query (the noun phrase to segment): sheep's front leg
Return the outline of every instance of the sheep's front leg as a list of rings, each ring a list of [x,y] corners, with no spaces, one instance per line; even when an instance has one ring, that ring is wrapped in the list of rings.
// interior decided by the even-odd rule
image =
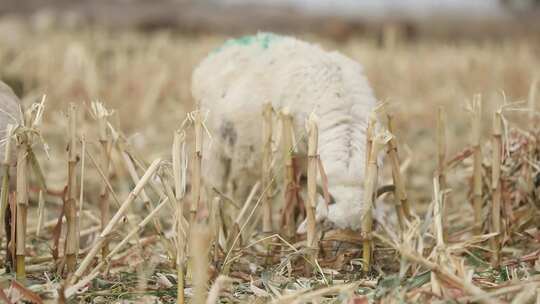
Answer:
[[[260,166],[260,162],[257,158],[260,152],[251,145],[247,146],[238,147],[231,159],[230,174],[230,179],[233,197],[238,200],[240,204],[243,204],[251,191],[252,188],[260,178],[261,173]]]
[[[211,196],[212,188],[215,188],[222,193],[230,196],[229,187],[228,188],[229,180],[231,159],[222,153],[222,147],[213,143],[212,146],[207,145],[203,159],[203,179],[210,191]]]

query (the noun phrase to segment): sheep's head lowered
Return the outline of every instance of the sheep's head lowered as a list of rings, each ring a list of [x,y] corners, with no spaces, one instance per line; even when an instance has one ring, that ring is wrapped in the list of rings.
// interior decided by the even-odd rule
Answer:
[[[327,208],[321,195],[317,211],[318,221],[326,218],[339,228],[359,229],[361,221],[365,159],[366,128],[368,118],[376,103],[371,89],[358,63],[336,52],[326,52],[319,47],[293,38],[264,33],[229,41],[206,58],[193,73],[192,90],[195,99],[203,109],[209,110],[207,125],[214,136],[204,153],[204,176],[209,184],[230,193],[237,199],[246,198],[250,186],[260,177],[262,111],[264,103],[271,102],[274,109],[279,110],[287,107],[293,117],[299,153],[305,153],[305,145],[301,142],[305,121],[312,112],[319,116],[319,153],[328,178],[328,189],[335,202]]]

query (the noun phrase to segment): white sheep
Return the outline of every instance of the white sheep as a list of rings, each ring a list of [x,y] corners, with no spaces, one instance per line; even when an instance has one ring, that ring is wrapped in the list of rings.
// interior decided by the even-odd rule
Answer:
[[[4,159],[7,139],[7,127],[9,123],[15,127],[22,122],[22,115],[19,98],[13,92],[10,87],[0,80],[0,163],[4,163]],[[12,142],[11,147],[11,165],[15,165],[16,159],[15,142]],[[16,176],[15,167],[11,166],[8,173],[12,176]],[[15,187],[15,178],[11,178],[10,181],[9,187]],[[4,174],[4,169],[0,169],[0,182],[3,178]]]
[[[0,81],[0,148],[0,162],[4,162],[5,149],[5,145],[7,138],[7,132],[6,128],[8,124],[14,125],[14,127],[22,122],[22,111],[21,111],[19,98],[15,95],[11,88],[7,85],[4,82]],[[15,161],[15,143],[12,143],[11,155],[11,159],[14,164]],[[3,174],[1,169],[0,171],[0,181]]]
[[[315,45],[289,37],[266,33],[259,34],[229,41],[209,55],[195,70],[192,79],[192,93],[201,108],[209,110],[207,125],[214,137],[204,153],[204,177],[211,185],[223,189],[230,183],[234,197],[238,199],[246,198],[250,186],[260,178],[262,112],[264,103],[271,102],[274,109],[288,108],[293,117],[298,140],[305,129],[305,121],[312,112],[319,117],[319,153],[328,177],[328,188],[336,203],[327,208],[321,196],[317,208],[317,217],[319,221],[326,218],[338,228],[360,229],[363,194],[363,184],[367,119],[376,104],[376,99],[363,73],[361,65],[337,52],[328,52]],[[305,153],[305,145],[300,145],[300,153]]]

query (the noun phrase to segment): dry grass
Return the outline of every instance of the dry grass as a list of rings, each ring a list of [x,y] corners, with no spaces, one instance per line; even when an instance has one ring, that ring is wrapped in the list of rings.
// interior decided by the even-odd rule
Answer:
[[[390,43],[392,47],[380,48],[375,41],[358,39],[337,45],[320,37],[305,37],[339,50],[362,63],[379,99],[389,101],[393,135],[390,147],[378,142],[377,151],[400,151],[378,171],[386,180],[399,179],[398,201],[406,202],[412,211],[402,210],[400,230],[379,222],[372,238],[365,241],[359,234],[343,231],[326,231],[319,243],[317,261],[314,265],[304,241],[260,232],[262,200],[271,186],[253,181],[254,192],[244,207],[224,196],[204,201],[197,193],[184,193],[184,181],[192,175],[179,172],[195,144],[193,125],[184,119],[195,108],[190,97],[190,73],[199,60],[225,39],[221,36],[187,37],[164,31],[147,34],[89,29],[32,29],[16,22],[0,21],[0,76],[23,95],[26,108],[47,94],[45,114],[39,128],[48,149],[37,143],[33,145],[48,187],[41,205],[37,174],[30,174],[28,216],[25,258],[26,288],[14,283],[12,274],[3,273],[2,290],[13,299],[20,297],[92,302],[145,301],[177,302],[177,276],[185,267],[186,298],[200,303],[219,296],[225,302],[265,302],[286,303],[351,301],[364,304],[368,299],[388,303],[448,300],[490,302],[526,303],[539,296],[540,246],[538,190],[536,186],[540,169],[536,115],[523,110],[529,105],[535,106],[533,80],[540,69],[540,43],[529,37],[493,41]],[[78,200],[83,212],[70,208],[71,216],[80,216],[77,265],[72,275],[62,271],[66,225],[57,219],[65,203],[64,188],[68,179],[68,160],[78,168],[80,194],[69,192],[69,200]],[[473,167],[474,144],[471,139],[471,120],[464,106],[478,93],[482,94],[482,123],[479,127],[481,155]],[[71,101],[79,104],[76,120],[78,141],[68,137],[68,120],[65,114]],[[373,248],[370,272],[363,271],[362,243]],[[114,112],[97,118],[93,115],[91,102],[98,100]],[[110,201],[111,218],[101,216],[99,202]],[[77,144],[79,161],[65,151],[68,141]],[[291,174],[294,160],[290,159],[290,168],[273,168],[274,174]],[[475,225],[473,198],[482,209],[476,211],[484,225]],[[492,117],[501,118],[503,130],[492,129]],[[188,214],[192,200],[199,204],[197,215]],[[306,263],[311,262],[312,276],[304,276]],[[196,136],[209,140],[200,126]],[[37,227],[38,212],[42,216],[43,227]],[[444,119],[438,118],[441,105],[445,111]],[[493,148],[504,149],[499,157]],[[106,243],[110,248],[97,255]]]

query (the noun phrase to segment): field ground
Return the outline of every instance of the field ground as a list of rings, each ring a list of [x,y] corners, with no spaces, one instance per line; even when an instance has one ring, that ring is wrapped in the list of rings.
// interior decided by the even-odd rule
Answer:
[[[539,171],[537,122],[527,107],[533,81],[540,78],[540,42],[537,37],[519,36],[495,39],[446,41],[425,39],[410,42],[397,40],[382,44],[372,39],[355,37],[342,44],[316,35],[303,35],[305,39],[342,52],[361,63],[378,99],[388,102],[396,121],[395,130],[409,201],[421,220],[411,225],[407,247],[391,246],[376,239],[374,269],[366,275],[361,270],[361,242],[357,236],[340,250],[332,251],[330,242],[325,243],[320,262],[324,273],[306,277],[303,272],[301,255],[278,239],[273,239],[282,250],[267,258],[261,245],[247,246],[263,237],[254,230],[232,251],[238,262],[232,264],[229,275],[235,281],[228,287],[223,277],[218,280],[223,286],[222,300],[230,302],[288,302],[316,299],[321,303],[380,301],[386,303],[429,301],[494,301],[509,302],[517,295],[517,303],[531,303],[540,297],[540,259],[539,206],[536,187],[522,186],[535,181]],[[46,94],[44,121],[40,129],[48,150],[36,143],[34,148],[42,167],[49,192],[46,198],[47,222],[56,220],[62,205],[62,193],[67,177],[67,109],[71,102],[79,105],[79,134],[85,134],[90,154],[99,155],[97,124],[91,114],[90,103],[99,100],[116,114],[109,117],[110,125],[124,136],[114,137],[129,147],[133,158],[148,166],[156,157],[169,160],[174,131],[180,128],[188,112],[194,110],[190,92],[190,75],[197,63],[228,37],[221,35],[189,35],[163,30],[146,33],[126,30],[114,31],[93,27],[64,30],[53,27],[35,27],[12,19],[0,20],[0,78],[12,86],[23,98],[25,108]],[[449,242],[443,254],[434,249],[435,239],[429,208],[433,200],[433,175],[437,165],[437,113],[441,106],[447,114],[448,161],[471,148],[471,116],[466,107],[476,94],[482,94],[483,202],[486,222],[491,209],[491,125],[494,111],[505,103],[516,103],[503,112],[509,130],[504,136],[508,154],[503,165],[504,197],[506,231],[500,267],[492,268],[489,263],[491,254],[489,242],[472,236],[473,221],[472,194],[472,157],[459,162],[446,172],[449,192],[446,226]],[[151,224],[141,232],[142,251],[122,249],[109,265],[108,272],[101,274],[70,300],[105,303],[124,300],[174,302],[176,298],[176,271],[171,265],[172,219],[171,210],[161,212],[160,219],[165,232],[158,236]],[[56,271],[59,262],[51,257],[54,224],[46,227],[39,237],[35,236],[38,191],[31,187],[31,198],[27,250],[28,286],[44,299],[54,299],[63,281]],[[85,159],[84,208],[97,217],[101,178],[89,159]],[[110,180],[117,196],[122,202],[133,188],[133,183],[123,163],[121,154],[113,151]],[[82,221],[81,230],[89,233],[80,240],[81,259],[94,240],[96,223],[89,217]],[[213,280],[219,274],[225,253],[217,252],[209,272]],[[137,206],[129,217],[131,223],[139,223],[147,214],[136,200]],[[119,227],[112,244],[121,240],[132,228]],[[426,260],[414,260],[404,251],[415,248]],[[8,290],[10,275],[4,274],[3,289]],[[322,288],[321,294],[304,292],[311,287]],[[390,179],[389,166],[385,163],[385,178]],[[194,292],[188,279],[186,294]],[[431,282],[429,269],[439,277]],[[150,196],[157,205],[158,197],[152,192]],[[452,275],[462,281],[460,285],[451,279]]]

